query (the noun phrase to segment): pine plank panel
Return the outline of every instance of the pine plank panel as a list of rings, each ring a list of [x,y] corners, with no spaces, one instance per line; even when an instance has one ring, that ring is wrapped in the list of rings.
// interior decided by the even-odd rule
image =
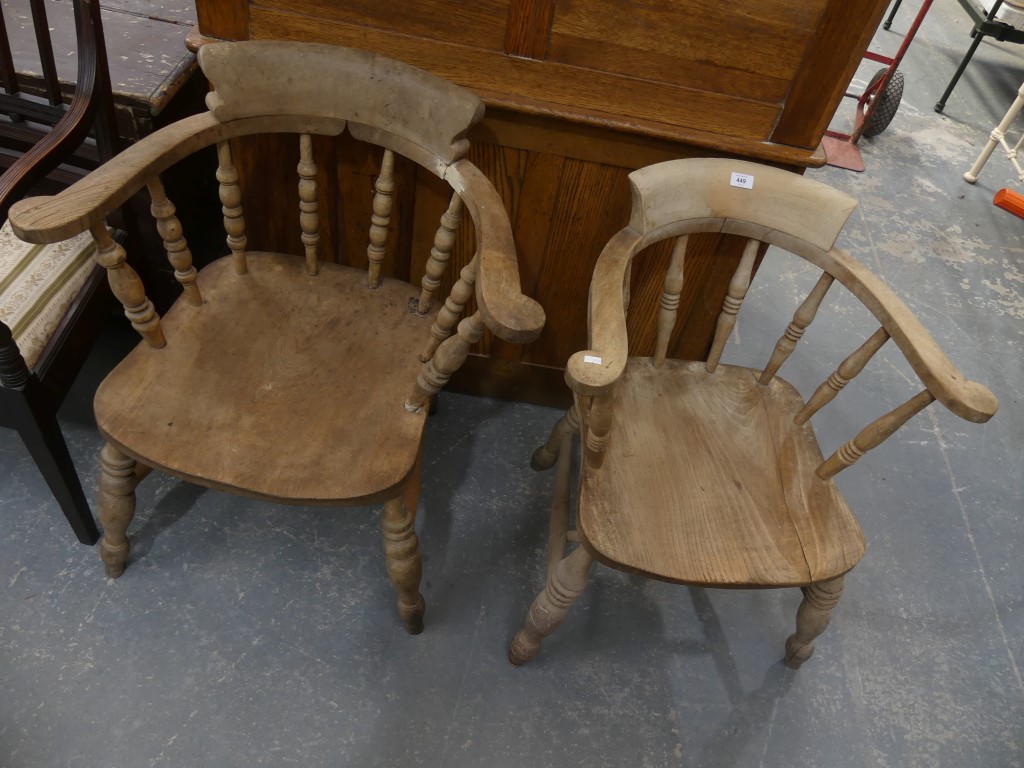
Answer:
[[[333,43],[372,50],[389,55],[477,91],[486,101],[521,105],[529,101],[545,104],[553,114],[584,116],[613,123],[633,120],[658,122],[679,128],[691,128],[753,141],[766,141],[780,112],[778,105],[742,100],[725,95],[632,78],[550,62],[541,62],[412,36],[253,6],[251,12],[251,34],[253,39],[281,39]]]
[[[560,188],[552,212],[547,252],[533,297],[543,306],[549,319],[539,338],[523,350],[523,361],[544,365],[563,366],[571,354],[587,346],[585,309],[593,267],[605,243],[613,233],[625,225],[628,218],[630,196],[625,169],[567,160],[564,165]]]
[[[651,1],[625,4],[612,0],[591,0],[585,3],[563,0],[557,5],[549,47],[549,59],[572,65],[650,79],[767,102],[782,101],[802,61],[803,53],[823,10],[823,3],[759,2],[762,13],[758,18],[739,12],[722,14],[710,0],[694,0],[685,6]]]
[[[449,0],[443,3],[424,2],[420,0],[346,0],[342,3],[335,0],[261,0],[251,3],[255,11],[278,11],[301,14],[320,20],[376,29],[393,29],[398,19],[404,33],[413,36],[500,52],[504,49],[507,21],[510,11],[511,0]],[[370,46],[355,46],[373,50]]]
[[[541,60],[546,57],[555,5],[555,0],[510,0],[503,51],[511,55]]]
[[[242,40],[249,39],[249,0],[215,0],[215,2],[197,2],[196,7],[199,31],[204,36],[226,40]]]

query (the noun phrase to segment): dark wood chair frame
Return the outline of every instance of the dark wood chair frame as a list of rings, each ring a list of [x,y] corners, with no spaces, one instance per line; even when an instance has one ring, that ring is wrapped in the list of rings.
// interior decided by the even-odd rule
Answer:
[[[54,124],[52,129],[29,147],[0,178],[0,215],[5,220],[10,206],[66,162],[82,146],[92,129],[95,135],[95,155],[102,161],[116,154],[119,145],[98,1],[74,0],[78,53],[77,87],[68,109],[64,110],[42,0],[30,0],[48,104],[21,97],[5,29],[0,28],[0,71],[7,89],[0,97],[0,110],[12,117],[12,122],[0,128],[0,140],[12,147],[31,140],[34,130],[25,123]],[[93,271],[31,371],[13,339],[11,329],[0,321],[0,426],[17,430],[80,542],[92,545],[100,536],[55,414],[61,405],[114,304],[102,268],[97,266]],[[124,221],[131,222],[131,216],[124,210]]]

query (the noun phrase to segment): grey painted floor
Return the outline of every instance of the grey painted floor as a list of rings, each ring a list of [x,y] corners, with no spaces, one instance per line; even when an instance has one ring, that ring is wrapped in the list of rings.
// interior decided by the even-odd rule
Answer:
[[[437,766],[1020,766],[1024,760],[1024,577],[1022,345],[1024,338],[1024,223],[990,206],[993,191],[1012,182],[1009,163],[995,157],[974,188],[960,179],[1024,77],[1019,52],[986,43],[941,118],[931,110],[968,39],[966,20],[951,0],[937,3],[905,65],[906,98],[890,130],[863,145],[869,171],[861,175],[830,169],[812,173],[862,200],[843,238],[846,246],[897,289],[967,376],[985,382],[1001,397],[1002,411],[986,426],[967,424],[935,405],[837,481],[871,542],[814,657],[796,674],[779,662],[799,599],[799,592],[731,592],[673,587],[603,569],[532,665],[515,671],[505,661],[505,646],[543,580],[545,520],[552,476],[528,470],[529,455],[559,414],[548,409],[446,394],[430,425],[424,491],[417,524],[424,554],[428,628],[419,638],[406,636],[393,612],[374,511],[290,509],[229,497],[154,475],[140,488],[133,561],[122,580],[105,581],[95,551],[74,543],[14,433],[0,433],[0,766]],[[801,263],[774,254],[760,270],[726,359],[758,365],[817,274]],[[915,390],[905,364],[888,347],[816,426],[827,450]],[[805,394],[874,327],[861,309],[835,291],[785,373]],[[62,414],[81,472],[93,484],[100,442],[90,417],[90,392],[132,339],[113,331],[101,343]],[[875,45],[892,52],[916,4]]]

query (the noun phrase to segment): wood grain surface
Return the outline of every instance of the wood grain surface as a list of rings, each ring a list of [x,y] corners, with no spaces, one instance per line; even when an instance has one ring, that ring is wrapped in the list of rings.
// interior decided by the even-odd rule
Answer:
[[[865,550],[860,528],[833,483],[816,478],[813,470],[823,460],[810,427],[795,427],[791,421],[804,402],[790,385],[777,377],[766,388],[757,384],[758,371],[725,365],[710,375],[700,362],[667,361],[661,370],[648,358],[632,358],[613,396],[614,419],[604,462],[598,471],[584,466],[579,505],[579,528],[586,545],[600,561],[660,579],[684,583],[738,587],[801,585],[841,575],[854,566]]]
[[[408,309],[417,287],[387,278],[375,292],[367,288],[365,271],[326,263],[317,277],[307,275],[303,259],[285,255],[249,252],[249,275],[235,275],[227,258],[202,269],[197,282],[206,302],[200,308],[179,301],[162,320],[168,344],[162,351],[140,345],[103,381],[95,400],[97,422],[104,437],[128,455],[169,474],[208,486],[251,496],[301,504],[360,504],[392,497],[414,468],[426,414],[407,412],[402,404],[421,367],[417,357],[435,313],[420,317]]]

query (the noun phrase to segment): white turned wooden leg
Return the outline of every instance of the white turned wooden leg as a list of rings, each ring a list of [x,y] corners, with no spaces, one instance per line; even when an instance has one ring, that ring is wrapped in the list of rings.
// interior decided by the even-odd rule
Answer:
[[[581,545],[558,564],[551,574],[544,589],[531,605],[523,629],[519,631],[511,642],[508,654],[509,662],[516,666],[520,666],[535,656],[540,648],[541,641],[557,629],[564,619],[569,609],[585,589],[593,559]]]
[[[136,505],[135,490],[141,478],[136,470],[136,462],[108,443],[101,451],[100,464],[101,470],[100,475],[97,511],[103,530],[103,537],[100,543],[99,553],[104,565],[107,578],[117,578],[123,574],[130,550],[130,543],[125,533],[134,515]]]
[[[798,669],[814,652],[814,640],[824,632],[829,623],[831,612],[841,597],[844,586],[844,577],[839,577],[832,580],[809,585],[803,588],[804,597],[798,609],[796,620],[796,632],[786,640],[785,664],[792,669]]]

